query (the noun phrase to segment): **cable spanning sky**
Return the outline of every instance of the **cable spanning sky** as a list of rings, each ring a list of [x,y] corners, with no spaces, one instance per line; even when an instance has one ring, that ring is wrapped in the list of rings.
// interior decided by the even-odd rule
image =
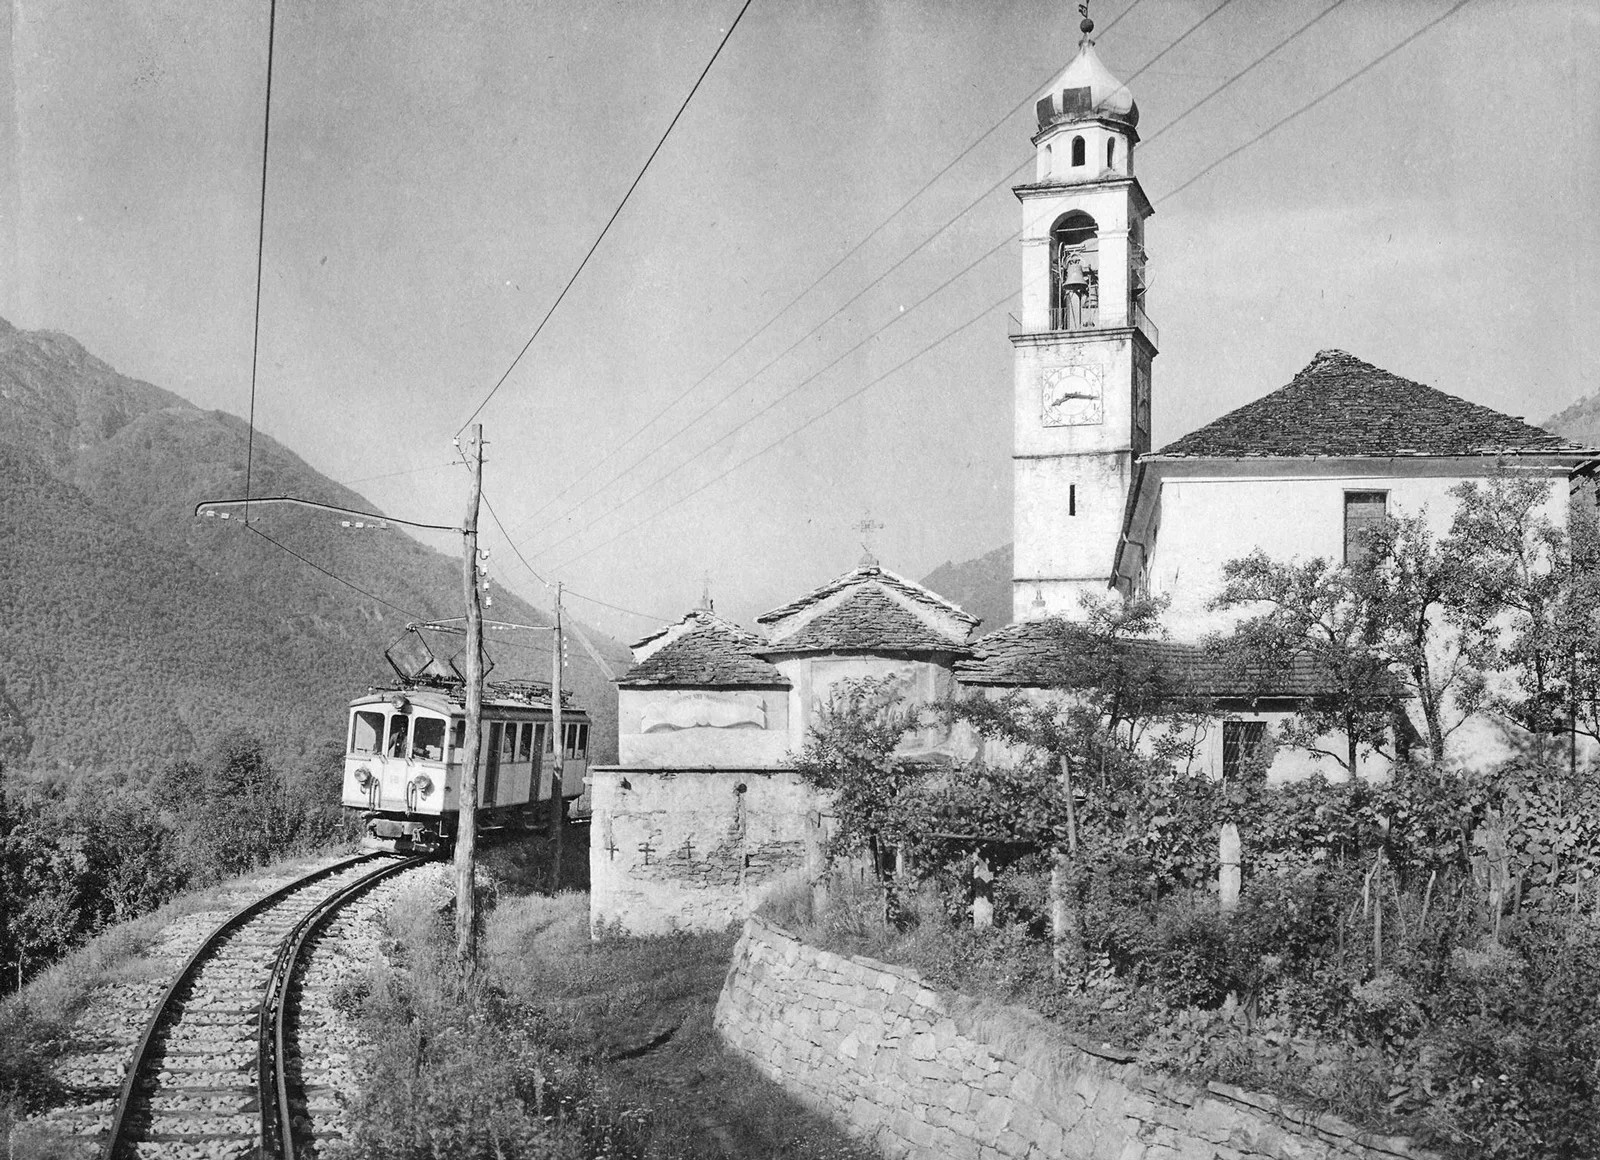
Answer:
[[[755,0],[561,307],[485,408],[487,493],[539,574],[624,607],[677,615],[709,585],[721,612],[746,620],[856,563],[864,518],[884,564],[914,577],[1010,540],[1011,355],[1004,297],[1018,288],[1020,208],[1002,180],[1031,154],[1031,95],[1076,52],[1075,4]],[[1137,174],[1152,201],[1150,314],[1162,331],[1153,387],[1157,445],[1288,381],[1320,348],[1339,347],[1405,376],[1536,421],[1600,386],[1600,10],[1591,3],[1475,0],[1297,119],[1192,182],[1196,174],[1441,16],[1452,0],[1346,2],[1167,133],[1162,126],[1327,8],[1329,0],[1233,0],[1197,28],[1218,0],[1095,0],[1100,56],[1124,79],[1164,52],[1132,85],[1141,113]],[[449,440],[504,372],[583,258],[740,10],[738,0],[665,0],[659,4],[278,2],[256,415],[261,428],[396,516],[454,523],[467,487]],[[120,370],[242,416],[249,384],[267,3],[11,4],[9,84],[0,85],[0,314],[21,327],[66,330]],[[957,156],[962,158],[753,342],[727,356]],[[494,530],[496,581],[548,602]],[[623,637],[650,624],[594,606],[580,611]],[[600,486],[694,419],[683,434],[604,490]],[[1007,124],[960,155],[1018,103]]]

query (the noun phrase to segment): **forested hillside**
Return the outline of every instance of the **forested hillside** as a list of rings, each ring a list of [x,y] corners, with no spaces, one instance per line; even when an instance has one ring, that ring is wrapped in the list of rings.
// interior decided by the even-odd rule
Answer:
[[[978,558],[960,563],[946,562],[923,579],[923,584],[981,619],[979,634],[992,632],[1012,622],[1012,596],[1013,546],[1008,543]]]
[[[1600,394],[1592,394],[1577,400],[1539,425],[1546,429],[1591,448],[1600,446]]]
[[[412,619],[460,615],[460,563],[394,530],[341,530],[337,518],[293,508],[262,509],[251,516],[267,536],[382,599],[370,598],[336,582],[234,521],[194,519],[197,501],[243,494],[247,427],[232,415],[200,410],[168,391],[124,377],[61,334],[19,331],[0,319],[0,760],[24,769],[107,768],[150,771],[200,752],[240,725],[258,734],[274,763],[300,763],[341,732],[345,701],[392,674],[382,653]],[[375,511],[366,499],[317,473],[290,451],[257,432],[252,491],[258,495],[292,495]],[[568,673],[575,694],[596,719],[596,757],[615,756],[615,689],[581,649],[573,647]],[[548,642],[528,633],[526,642],[493,639],[494,677],[549,678]],[[493,612],[506,620],[539,624],[550,619],[500,588]],[[629,659],[621,645],[588,629],[597,648],[620,669]]]

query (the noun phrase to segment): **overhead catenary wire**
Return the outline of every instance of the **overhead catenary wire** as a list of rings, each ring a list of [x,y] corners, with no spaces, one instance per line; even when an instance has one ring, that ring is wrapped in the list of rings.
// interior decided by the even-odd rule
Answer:
[[[627,467],[613,475],[604,483],[567,508],[559,515],[543,524],[534,534],[538,534],[568,518],[617,482],[628,475],[668,446],[684,433],[698,425],[700,421],[716,409],[736,396],[773,366],[838,317],[917,254],[925,249],[964,216],[985,203],[994,192],[1011,181],[1024,170],[1036,163],[1032,156],[1026,158],[1001,179],[984,190],[893,264],[860,289],[839,307],[750,375],[744,378],[668,436],[634,459]],[[1234,0],[1223,0],[1218,4],[1192,23],[1169,44],[1129,76],[1127,83],[1131,83],[1153,64],[1186,40],[1231,4]],[[1009,110],[1005,116],[988,130],[979,141],[991,134],[1031,101],[1038,88],[1034,86],[1029,96]],[[531,518],[518,525],[519,531],[532,522]],[[920,192],[902,204],[901,210],[920,194]],[[1060,70],[1056,68],[1046,82],[1052,79]],[[893,218],[893,213],[879,228]],[[974,142],[966,152],[970,151],[978,142]],[[948,165],[935,179],[949,169]],[[1122,15],[1132,10],[1132,4]],[[748,339],[739,349],[748,344]],[[676,404],[676,399],[667,409]],[[548,504],[538,509],[542,511]]]
[[[1345,78],[1300,106],[1243,144],[1230,150],[1166,193],[1158,200],[1169,201],[1225,162],[1321,103],[1412,43],[1472,1],[1459,0],[1447,10]],[[613,536],[563,561],[558,567],[564,570],[577,561],[604,547],[681,503],[686,501],[811,425],[840,406],[863,393],[887,376],[880,376],[863,387],[840,400],[829,408],[803,423],[694,489]],[[997,306],[990,306],[958,328],[940,339],[941,343],[993,311]],[[1285,39],[1240,72],[1246,72],[1283,47]],[[929,348],[925,348],[912,355],[913,359],[925,354]],[[606,512],[607,516],[620,509],[620,505]],[[1015,238],[1017,234],[1007,236],[1006,243]],[[695,457],[691,457],[679,466],[686,465]],[[1298,31],[1289,38],[1299,35]],[[597,520],[589,523],[590,528]],[[1013,296],[1008,294],[1006,300]]]
[[[538,572],[510,536],[486,493],[482,497],[486,510],[520,562],[533,578],[548,589],[555,587]],[[668,623],[672,618],[647,613],[628,608],[564,587],[563,596],[577,599],[632,616],[658,623]]]
[[[1222,164],[1258,143],[1266,137],[1320,104],[1442,23],[1473,0],[1459,0],[1455,4],[1352,74],[1272,124],[1242,144],[1232,149],[1207,165],[1182,183],[1164,194],[1163,200],[1169,200],[1195,183]]]
[[[1348,0],[1334,0],[1310,20],[1303,24],[1264,53],[1255,58],[1244,68],[1234,73],[1200,99],[1164,124],[1157,130],[1142,140],[1141,144],[1147,146],[1211,101],[1343,5]]]
[[[718,372],[859,252],[935,184],[1034,99],[1034,93],[1061,71],[1054,67],[1046,77],[1003,115],[937,171],[804,288],[707,371],[656,411],[622,440],[592,463],[588,464],[562,488],[544,501],[517,528],[524,528],[614,457]],[[1143,1],[1133,0],[1101,33],[1107,33]],[[600,493],[597,489],[584,502]]]
[[[456,437],[470,425],[494,397],[531,347],[583,271],[647,172],[712,68],[751,4],[752,0],[745,0],[740,9],[684,100],[635,177],[578,265],[526,342],[488,393],[456,431]]]
[[[978,314],[954,328],[889,369],[838,400],[825,409],[677,499],[660,508],[607,539],[563,561],[559,567],[564,569],[695,496],[814,424],[891,376],[982,320],[1011,301],[1019,291],[1011,291]]]
[[[626,507],[761,418],[861,349],[878,339],[893,326],[916,313],[918,309],[969,272],[1011,244],[1016,234],[1008,234],[998,243],[916,301],[897,312],[889,322],[870,333],[822,367],[797,383],[707,445],[681,460],[673,467],[659,475],[590,522],[545,546],[546,553],[575,538],[588,528]]]
[[[274,50],[276,0],[269,0],[269,29],[266,65],[262,158],[258,226],[258,241],[248,423],[244,523],[249,524],[249,503],[253,474],[253,444],[254,440],[262,290],[264,258],[264,235],[269,153],[272,70]]]

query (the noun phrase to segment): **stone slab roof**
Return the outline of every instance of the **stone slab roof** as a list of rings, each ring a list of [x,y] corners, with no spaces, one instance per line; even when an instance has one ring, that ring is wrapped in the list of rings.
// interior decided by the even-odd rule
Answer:
[[[949,653],[966,654],[966,632],[957,637],[939,631],[933,624],[923,620],[875,585],[863,585],[835,605],[782,639],[765,646],[761,653],[767,656],[807,652],[830,652]],[[962,612],[961,616],[975,625],[976,619]],[[759,619],[765,620],[774,615],[770,613]],[[939,597],[941,605],[949,605]]]
[[[685,616],[681,634],[652,651],[617,680],[619,687],[712,687],[789,688],[791,682],[757,654],[768,643],[760,636],[700,609]],[[640,644],[649,643],[663,634],[657,632]]]
[[[794,601],[756,617],[758,623],[769,624],[784,620],[827,599],[852,586],[871,581],[891,589],[915,602],[966,622],[972,627],[977,627],[979,620],[953,603],[924,587],[874,563],[867,563],[822,585]]]
[[[1154,458],[1336,457],[1447,456],[1582,450],[1579,445],[1519,419],[1400,377],[1339,350],[1323,350],[1284,387],[1227,414],[1155,452]]]
[[[1088,637],[1080,626],[1058,619],[1011,624],[972,643],[972,655],[955,663],[956,680],[966,686],[1035,687],[1074,688],[1084,683],[1086,667],[1082,662],[1087,650],[1105,647],[1103,640]],[[1129,639],[1120,642],[1132,664],[1144,664],[1172,681],[1174,689],[1183,689],[1197,696],[1227,699],[1304,698],[1326,690],[1328,683],[1311,660],[1297,655],[1276,671],[1244,673],[1197,645],[1170,641]]]

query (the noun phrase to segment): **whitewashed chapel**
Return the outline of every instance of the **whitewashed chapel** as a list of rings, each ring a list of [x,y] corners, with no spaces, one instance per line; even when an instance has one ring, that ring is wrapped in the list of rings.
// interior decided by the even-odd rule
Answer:
[[[973,616],[872,561],[757,619],[762,632],[749,631],[701,609],[635,645],[636,665],[619,680],[619,764],[592,773],[591,919],[639,932],[719,928],[749,912],[776,881],[820,870],[823,806],[789,766],[834,682],[869,675],[894,681],[910,702],[930,702],[960,690],[1040,689],[1057,682],[1064,663],[1053,627],[1082,614],[1082,596],[1141,592],[1169,597],[1172,663],[1197,665],[1195,643],[1227,620],[1209,607],[1227,562],[1260,548],[1276,559],[1345,558],[1361,529],[1389,514],[1424,512],[1442,533],[1452,517],[1451,486],[1513,466],[1549,482],[1548,516],[1564,523],[1571,493],[1592,487],[1596,454],[1514,418],[1397,376],[1341,351],[1321,350],[1290,383],[1156,451],[1150,436],[1158,333],[1146,314],[1146,222],[1154,212],[1136,177],[1138,107],[1096,54],[1087,20],[1076,56],[1037,104],[1036,178],[1014,189],[1022,208],[1022,313],[1014,344],[1014,623],[978,637]],[[1315,675],[1294,664],[1248,695],[1212,681],[1217,717],[1200,742],[1199,767],[1221,776],[1310,689]],[[1306,775],[1316,764],[1304,751],[1279,750],[1268,775],[1275,780]],[[972,738],[924,733],[911,745],[971,757]],[[1368,754],[1362,775],[1382,774],[1386,759]],[[1492,739],[1464,732],[1457,743],[1482,750]]]

